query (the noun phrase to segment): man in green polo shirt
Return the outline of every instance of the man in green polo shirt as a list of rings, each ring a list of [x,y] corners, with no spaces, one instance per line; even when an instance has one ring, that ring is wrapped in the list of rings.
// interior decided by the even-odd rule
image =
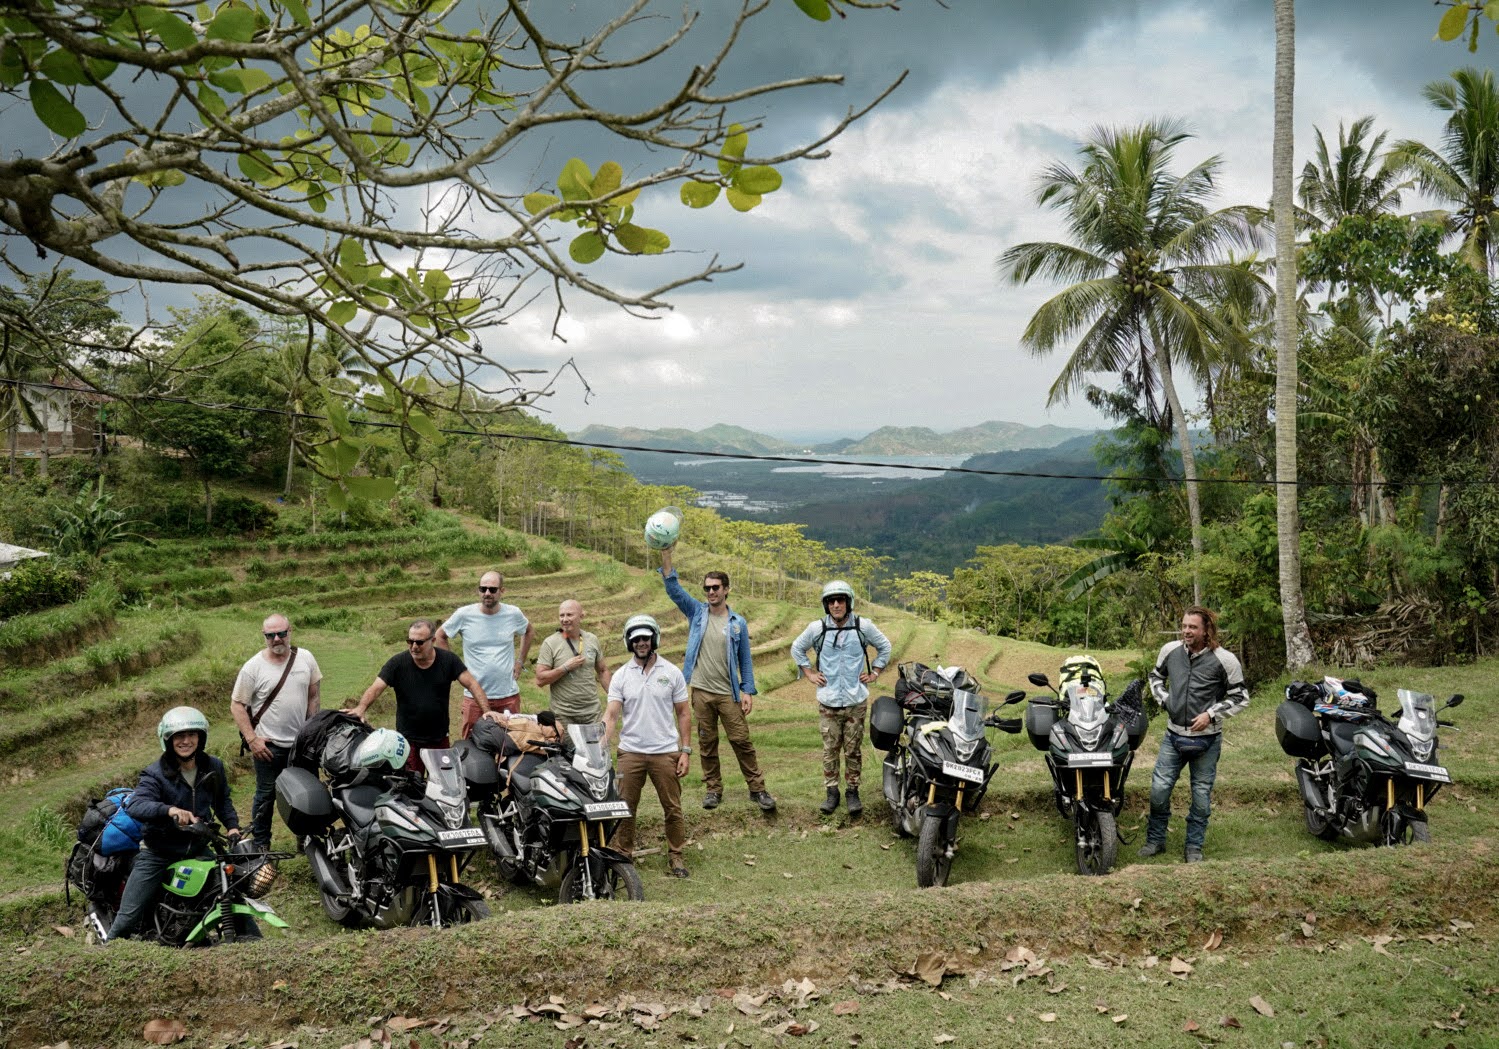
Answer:
[[[558,612],[559,630],[543,640],[538,656],[535,679],[537,684],[549,688],[550,698],[549,705],[562,729],[568,724],[589,724],[603,720],[600,690],[607,692],[611,676],[605,664],[600,643],[595,635],[582,629],[584,611],[580,602],[571,599],[562,602]]]

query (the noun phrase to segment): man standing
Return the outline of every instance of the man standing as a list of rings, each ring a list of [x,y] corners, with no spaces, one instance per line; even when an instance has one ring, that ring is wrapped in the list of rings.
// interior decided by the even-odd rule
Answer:
[[[657,654],[661,629],[650,615],[636,615],[627,622],[623,634],[632,658],[612,675],[605,715],[605,743],[613,739],[616,726],[620,726],[616,769],[621,797],[629,806],[633,817],[620,822],[611,841],[614,848],[628,857],[633,855],[636,814],[646,777],[650,779],[663,809],[671,875],[682,879],[689,875],[683,860],[685,822],[682,809],[680,779],[686,775],[690,761],[690,718],[687,686],[680,670]]]
[[[411,744],[407,767],[413,771],[422,771],[420,750],[450,747],[449,731],[451,683],[458,680],[480,704],[487,701],[486,692],[462,661],[449,650],[436,648],[433,643],[435,627],[430,619],[417,619],[408,627],[407,650],[391,657],[349,712],[361,717],[388,687],[396,692],[396,728]],[[483,717],[499,720],[499,713],[485,713]]]
[[[830,816],[839,804],[839,758],[842,753],[848,816],[859,817],[863,807],[858,791],[862,768],[862,741],[870,683],[876,680],[891,658],[891,643],[875,625],[853,614],[854,594],[850,584],[834,579],[822,589],[823,618],[810,623],[792,644],[792,659],[815,686],[819,710],[819,725],[823,743],[823,769],[826,798],[818,810]],[[817,670],[810,669],[809,652],[817,655]],[[877,652],[871,663],[867,648],[872,645]]]
[[[1185,609],[1180,625],[1181,639],[1163,645],[1148,680],[1153,694],[1168,716],[1168,730],[1162,740],[1151,782],[1150,811],[1146,842],[1138,852],[1143,858],[1164,853],[1172,791],[1184,764],[1190,768],[1191,801],[1186,823],[1185,862],[1201,862],[1221,741],[1223,720],[1244,710],[1249,700],[1239,660],[1219,645],[1216,614],[1198,605]]]
[[[257,848],[270,849],[275,779],[286,766],[295,739],[308,718],[319,710],[321,670],[312,654],[291,644],[289,620],[283,615],[272,614],[262,622],[264,648],[245,663],[236,678],[231,695],[231,713],[253,760],[256,782],[252,805],[252,835]]]
[[[526,616],[516,606],[500,603],[504,590],[502,574],[492,571],[483,574],[478,583],[479,602],[460,607],[436,632],[437,648],[448,650],[451,637],[462,637],[464,646],[463,659],[482,685],[487,704],[465,686],[461,738],[467,738],[474,724],[485,710],[518,714],[521,707],[517,674],[523,670],[535,633]],[[517,635],[522,637],[519,662],[516,658],[514,640]]]
[[[705,791],[702,807],[713,810],[721,803],[723,787],[718,752],[718,724],[721,719],[725,733],[737,759],[751,798],[764,812],[775,812],[776,802],[766,789],[746,720],[753,708],[754,684],[748,623],[728,606],[729,576],[721,571],[708,571],[703,582],[705,601],[695,599],[682,588],[672,565],[673,546],[661,550],[661,570],[667,594],[689,621],[689,634],[682,671],[689,684],[693,713],[697,722]]]
[[[565,733],[567,724],[592,724],[602,719],[602,708],[599,690],[609,691],[611,677],[603,658],[601,646],[596,636],[582,629],[584,610],[579,601],[566,599],[558,608],[559,630],[542,641],[536,666],[536,684],[550,689],[549,705],[555,716],[559,730]]]

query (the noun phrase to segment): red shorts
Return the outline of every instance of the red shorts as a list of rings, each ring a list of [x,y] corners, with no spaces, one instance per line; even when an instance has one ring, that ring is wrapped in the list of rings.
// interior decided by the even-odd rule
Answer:
[[[420,773],[425,773],[425,767],[420,756],[422,751],[432,749],[444,749],[451,746],[449,737],[444,736],[441,740],[427,742],[420,746],[412,745],[405,767],[409,771]]]
[[[483,714],[477,701],[468,696],[464,696],[462,704],[462,722],[460,738],[467,739],[473,727]],[[517,693],[510,696],[497,699],[490,696],[485,710],[515,714],[520,712],[520,695]]]

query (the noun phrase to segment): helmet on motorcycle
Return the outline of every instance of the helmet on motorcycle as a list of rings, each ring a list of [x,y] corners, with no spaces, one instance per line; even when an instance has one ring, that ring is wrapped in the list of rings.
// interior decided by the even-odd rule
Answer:
[[[847,611],[852,613],[855,602],[855,596],[852,587],[846,582],[842,580],[834,580],[827,583],[822,589],[821,600],[823,609],[827,613],[829,600],[834,597],[841,596],[847,598]]]
[[[631,646],[633,639],[643,634],[648,634],[651,638],[651,651],[655,651],[659,645],[661,631],[657,621],[648,614],[637,614],[629,619],[626,623],[623,630],[623,637],[627,648]]]
[[[196,708],[188,706],[180,706],[168,710],[163,716],[158,724],[157,733],[163,753],[170,749],[171,738],[180,732],[195,731],[199,733],[199,751],[203,750],[207,743],[209,723],[205,716]]]
[[[234,860],[237,875],[248,876],[245,886],[245,896],[257,899],[264,897],[273,885],[277,872],[275,865],[266,859],[264,854],[250,837],[241,836],[229,850]]]
[[[405,765],[410,755],[411,749],[409,743],[403,735],[391,729],[381,728],[372,731],[356,748],[351,765],[356,768],[371,768],[385,763],[393,768],[399,768]]]
[[[1083,655],[1065,658],[1059,668],[1059,687],[1074,683],[1096,684],[1102,688],[1105,679],[1101,666],[1095,658],[1090,655]]]

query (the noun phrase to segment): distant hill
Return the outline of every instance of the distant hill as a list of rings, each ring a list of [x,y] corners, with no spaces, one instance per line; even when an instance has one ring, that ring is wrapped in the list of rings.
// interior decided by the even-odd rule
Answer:
[[[803,450],[800,446],[737,426],[720,424],[698,431],[674,428],[651,429],[592,426],[570,436],[575,440],[594,443],[677,449],[688,451],[760,454],[791,454]]]
[[[819,454],[848,455],[967,455],[1018,450],[1053,448],[1075,438],[1091,436],[1095,431],[1047,425],[1035,428],[1016,423],[994,421],[942,433],[926,427],[883,427],[861,438],[844,438],[815,445],[811,450]],[[629,427],[592,426],[570,436],[579,441],[688,451],[779,455],[803,452],[807,447],[733,425],[718,424],[699,431],[675,428],[648,429]]]

